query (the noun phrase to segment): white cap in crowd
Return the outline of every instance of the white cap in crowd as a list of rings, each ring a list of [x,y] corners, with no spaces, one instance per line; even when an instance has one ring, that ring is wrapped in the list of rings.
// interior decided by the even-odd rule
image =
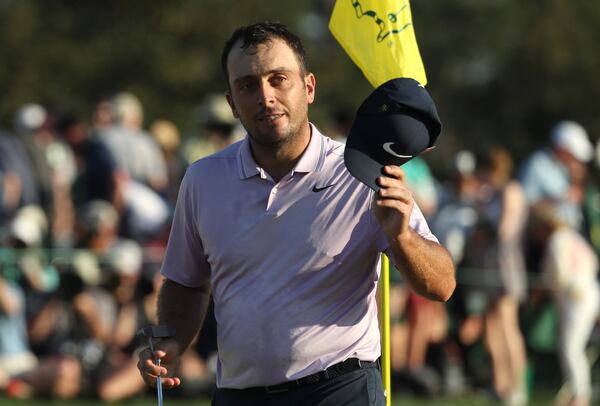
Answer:
[[[456,153],[453,159],[452,165],[452,169],[458,174],[462,176],[468,176],[473,174],[475,170],[476,164],[476,159],[474,153],[468,150],[461,150]]]
[[[34,205],[30,205],[21,208],[16,214],[10,225],[10,232],[13,238],[17,239],[24,243],[28,247],[41,247],[45,233],[48,231],[48,220],[43,210],[38,206]]]
[[[34,103],[29,103],[22,106],[15,114],[14,122],[15,130],[19,132],[30,131],[34,131],[40,128],[45,123],[47,116],[46,109],[41,105]]]
[[[561,121],[554,126],[550,133],[551,141],[553,146],[564,150],[568,152],[581,162],[589,162],[593,156],[593,146],[588,137],[586,130],[579,124],[573,121]]]
[[[129,276],[134,276],[139,275],[142,269],[143,261],[143,253],[142,249],[136,241],[127,239],[122,239],[110,249],[107,260],[113,270],[120,275]]]

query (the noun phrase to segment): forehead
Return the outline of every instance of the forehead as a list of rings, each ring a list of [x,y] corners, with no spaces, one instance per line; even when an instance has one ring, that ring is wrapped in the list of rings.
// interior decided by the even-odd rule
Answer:
[[[259,76],[269,72],[275,69],[283,69],[291,71],[300,71],[299,63],[295,53],[282,39],[273,39],[268,42],[244,49],[241,48],[241,41],[238,41],[233,47],[228,57],[227,66],[230,82],[234,81],[238,78],[245,76]]]

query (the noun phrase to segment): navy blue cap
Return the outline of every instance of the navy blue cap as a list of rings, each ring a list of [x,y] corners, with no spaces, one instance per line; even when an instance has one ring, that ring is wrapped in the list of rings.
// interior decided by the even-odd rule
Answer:
[[[440,134],[442,126],[434,103],[427,90],[412,78],[397,78],[386,82],[378,87],[366,98],[358,109],[346,143],[344,161],[350,173],[375,191],[380,190],[375,180],[382,175],[384,165],[402,165],[428,148],[432,147]]]

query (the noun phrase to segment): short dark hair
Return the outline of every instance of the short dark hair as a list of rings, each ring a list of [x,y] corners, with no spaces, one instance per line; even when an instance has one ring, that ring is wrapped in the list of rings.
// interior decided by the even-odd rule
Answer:
[[[221,55],[221,65],[228,87],[229,85],[229,76],[227,68],[227,60],[231,50],[238,40],[241,40],[241,48],[245,49],[269,42],[275,39],[283,40],[293,51],[297,58],[302,75],[308,73],[308,65],[305,51],[300,39],[283,24],[275,22],[260,22],[249,25],[240,27],[234,31],[232,35],[226,42]]]

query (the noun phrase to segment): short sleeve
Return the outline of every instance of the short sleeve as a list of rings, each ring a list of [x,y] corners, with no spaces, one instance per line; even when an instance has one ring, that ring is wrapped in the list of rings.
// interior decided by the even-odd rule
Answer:
[[[205,285],[210,280],[210,266],[206,258],[203,245],[199,235],[196,218],[199,207],[198,194],[194,189],[193,179],[188,170],[182,181],[177,201],[165,256],[161,269],[161,274],[172,281],[188,287],[199,287]]]

